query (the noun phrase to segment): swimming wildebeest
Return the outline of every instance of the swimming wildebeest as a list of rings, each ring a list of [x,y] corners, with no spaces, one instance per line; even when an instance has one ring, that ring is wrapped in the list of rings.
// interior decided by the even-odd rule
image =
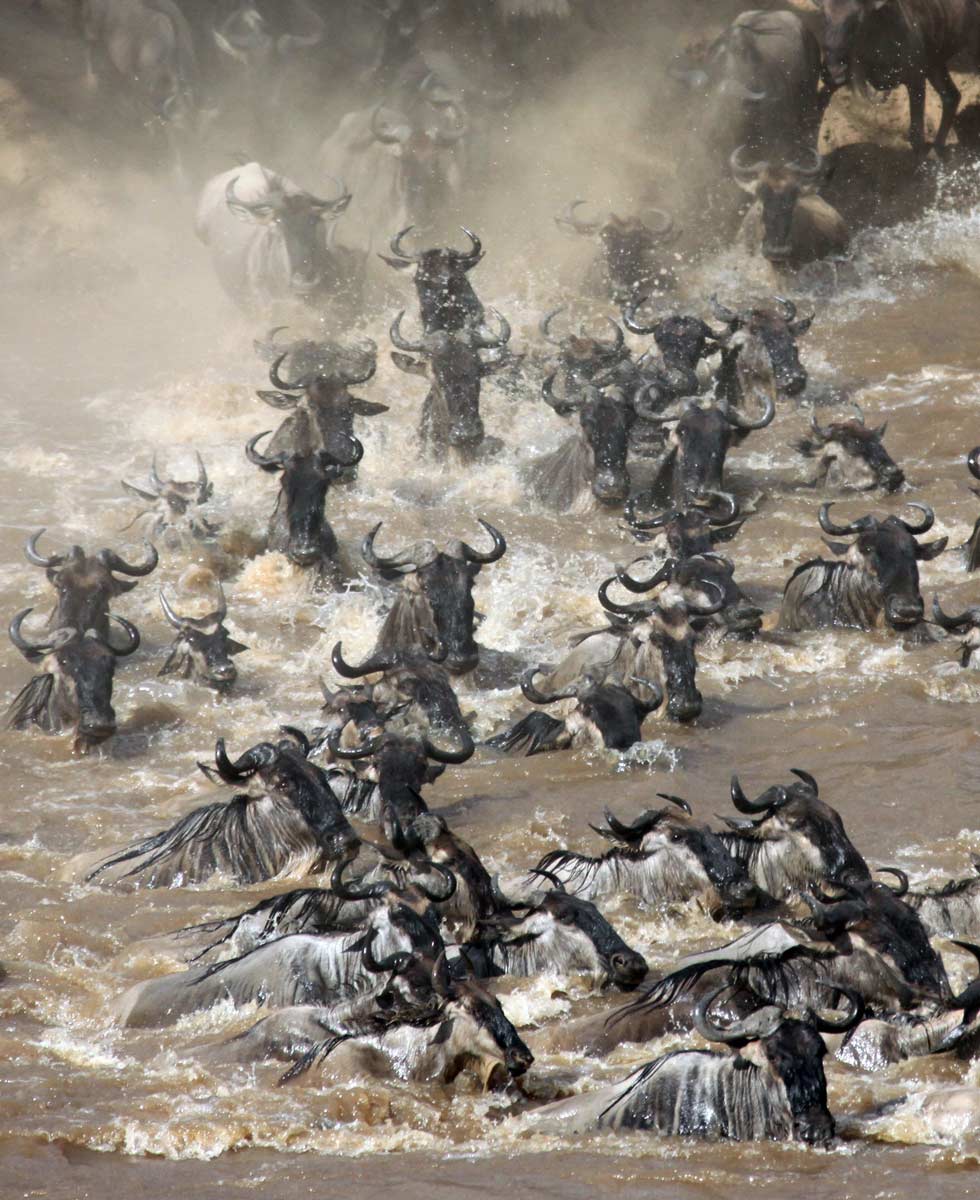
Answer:
[[[70,627],[56,628],[35,642],[28,641],[20,626],[33,609],[27,607],[14,617],[9,626],[10,640],[31,664],[40,664],[41,670],[15,698],[3,719],[5,728],[22,729],[33,723],[46,732],[59,733],[66,729],[73,730],[73,752],[84,753],[113,735],[116,730],[116,717],[111,701],[116,659],[133,654],[141,642],[138,630],[122,617],[112,616],[127,635],[127,644],[118,650],[106,635]]]
[[[228,757],[223,738],[216,742],[214,768],[199,764],[207,777],[232,786],[246,785],[250,790],[236,794],[230,801],[205,804],[178,820],[174,825],[106,858],[87,875],[87,881],[123,865],[126,872],[113,875],[113,882],[134,881],[143,887],[168,887],[200,884],[219,873],[242,885],[290,875],[318,873],[359,841],[321,769],[306,759],[311,745],[300,731],[283,726],[284,737],[277,742],[258,743],[233,762]]]
[[[875,428],[866,427],[862,411],[857,406],[856,418],[840,420],[821,428],[815,413],[811,415],[811,436],[798,441],[795,446],[804,457],[819,459],[811,479],[807,481],[809,486],[819,485],[858,490],[870,490],[877,487],[886,492],[896,492],[905,482],[904,474],[891,458],[883,444],[887,422]]]
[[[621,821],[605,808],[605,826],[589,826],[614,846],[596,858],[565,849],[550,851],[537,866],[562,880],[566,888],[575,895],[590,899],[612,895],[632,895],[644,903],[661,906],[695,901],[717,915],[747,907],[757,894],[742,862],[729,853],[723,840],[705,825],[692,819],[690,805],[677,796],[657,793],[671,804],[644,812],[629,825]]]
[[[397,270],[415,268],[414,281],[424,333],[456,332],[467,327],[478,328],[483,321],[484,310],[467,275],[481,260],[484,254],[481,241],[471,230],[461,227],[471,243],[470,251],[459,251],[449,248],[433,248],[413,253],[403,248],[402,241],[414,226],[409,225],[392,238],[390,246],[392,257],[382,256],[385,262]]]
[[[274,456],[258,452],[256,443],[272,431],[263,431],[247,442],[246,453],[248,459],[267,473],[281,473],[278,497],[269,524],[268,549],[282,553],[299,568],[316,568],[321,573],[337,574],[337,540],[326,518],[324,510],[328,489],[343,471],[356,465],[363,456],[363,447],[356,437],[350,438],[344,456],[340,457],[327,450],[316,450],[309,454],[283,453]]]
[[[510,325],[496,312],[500,328],[495,335],[470,327],[452,331],[440,330],[424,333],[418,342],[409,341],[402,335],[400,325],[405,312],[399,312],[389,331],[391,342],[403,353],[392,352],[392,361],[401,371],[430,378],[430,387],[422,406],[419,433],[423,448],[437,459],[444,459],[449,449],[457,450],[467,462],[483,450],[500,448],[497,439],[486,439],[479,406],[482,378],[513,364],[514,360],[506,354],[496,358],[481,358],[481,351],[504,350],[510,337]]]
[[[980,518],[978,518],[969,539],[963,548],[966,553],[966,569],[971,572],[976,570],[980,564]],[[969,454],[967,460],[968,469],[975,479],[980,480],[980,447],[976,447]],[[975,495],[980,496],[980,489],[971,489]]]
[[[477,518],[494,543],[489,551],[482,552],[457,539],[450,540],[441,551],[428,539],[392,555],[381,555],[375,548],[375,540],[382,524],[378,523],[364,538],[361,549],[365,561],[384,576],[400,578],[402,585],[378,635],[375,651],[383,654],[413,648],[437,651],[445,649],[444,667],[453,674],[464,673],[477,667],[480,649],[474,638],[476,615],[473,598],[473,587],[482,567],[500,560],[508,548],[503,535],[486,521]]]
[[[675,221],[662,209],[651,209],[649,215],[657,221],[652,226],[639,216],[620,217],[611,212],[606,220],[585,221],[574,212],[585,200],[576,200],[555,220],[558,225],[577,234],[597,238],[600,249],[586,275],[585,290],[610,299],[617,304],[625,304],[638,297],[669,289],[675,283],[673,270],[666,263],[666,256],[660,252],[672,233]]]
[[[760,253],[774,266],[791,268],[829,257],[840,257],[849,247],[849,232],[843,219],[836,209],[816,193],[823,170],[822,158],[814,151],[809,151],[805,161],[798,159],[777,163],[764,159],[746,161],[745,145],[737,147],[730,158],[732,173],[739,186],[753,197],[754,201],[743,219],[739,235],[742,244],[752,253]]]
[[[243,309],[261,311],[278,301],[297,301],[319,309],[334,299],[350,299],[357,291],[360,266],[352,253],[334,245],[332,228],[324,224],[341,216],[352,198],[342,184],[339,196],[331,200],[319,199],[288,179],[254,162],[215,175],[202,190],[196,214],[196,234],[209,248],[217,277],[226,294]]]
[[[678,588],[689,605],[714,607],[713,598],[720,595],[724,598],[721,608],[708,615],[693,617],[691,626],[700,633],[715,629],[742,640],[748,640],[761,630],[762,610],[751,603],[734,581],[734,563],[712,549],[685,557],[679,561],[668,559],[649,580],[636,579],[627,569],[618,569],[616,578],[623,587],[636,594],[643,594],[660,584],[665,577]]]
[[[759,999],[760,1008],[725,1028],[710,1015],[711,1006],[728,987],[727,983],[701,997],[693,1011],[694,1028],[708,1041],[730,1045],[733,1053],[697,1050],[675,1051],[655,1059],[619,1083],[548,1104],[529,1115],[530,1124],[562,1133],[615,1129],[645,1129],[664,1135],[736,1140],[790,1139],[823,1146],[833,1139],[836,1125],[828,1107],[823,1061],[827,1049],[820,1032],[842,1033],[857,1024],[862,1012],[859,998],[847,992],[848,1010],[832,1017]],[[834,989],[827,988],[829,1002]]]
[[[942,610],[938,597],[934,597],[932,609],[932,621],[948,633],[962,637],[960,663],[963,668],[971,667],[974,653],[980,646],[980,606],[970,606],[957,616],[951,616]]]
[[[213,486],[208,479],[206,468],[199,453],[195,451],[198,473],[196,479],[191,481],[165,480],[158,473],[156,455],[152,458],[148,487],[137,485],[123,479],[119,481],[124,489],[139,498],[150,502],[156,506],[140,514],[130,525],[147,516],[153,516],[148,533],[157,539],[161,534],[172,548],[179,548],[182,534],[186,532],[194,540],[204,540],[214,537],[219,528],[196,511],[210,499],[213,493]]]
[[[108,548],[89,556],[79,545],[73,545],[66,553],[44,556],[38,551],[37,544],[44,531],[43,527],[28,538],[25,547],[25,555],[30,563],[45,568],[47,577],[57,593],[57,603],[48,622],[48,629],[71,628],[83,633],[92,628],[104,642],[109,637],[109,605],[117,596],[127,593],[137,586],[136,580],[149,574],[155,569],[159,561],[157,551],[151,543],[145,542],[147,553],[144,563],[130,564]],[[117,579],[117,573],[131,576],[126,580]]]
[[[909,139],[915,151],[925,150],[925,93],[927,80],[937,92],[942,104],[942,116],[934,144],[941,151],[959,106],[960,92],[950,76],[948,64],[958,53],[969,52],[975,65],[980,35],[980,13],[972,0],[820,0],[824,16],[823,45],[825,64],[824,78],[832,90],[850,83],[859,88],[889,91],[903,85],[908,92],[910,117]]]
[[[782,297],[751,302],[748,306],[735,310],[721,304],[714,295],[711,300],[713,314],[728,325],[728,337],[718,339],[722,342],[722,362],[717,374],[716,395],[727,400],[730,406],[738,406],[746,396],[755,395],[761,402],[765,396],[796,396],[803,392],[807,383],[807,373],[800,361],[797,340],[809,330],[814,316],[799,318],[795,303]]]
[[[218,607],[200,618],[177,614],[161,589],[160,600],[164,616],[177,633],[166,661],[159,672],[160,676],[172,674],[190,678],[221,691],[230,688],[237,678],[237,670],[231,658],[249,648],[232,638],[223,622],[227,614],[227,604],[223,590],[218,584]]]
[[[843,626],[870,630],[884,624],[895,630],[908,630],[923,620],[923,603],[919,587],[918,561],[934,560],[946,547],[947,537],[921,544],[915,538],[931,529],[935,513],[927,504],[910,503],[924,515],[916,526],[893,515],[881,521],[870,515],[840,526],[829,518],[830,502],[820,506],[819,521],[823,531],[833,536],[857,535],[853,543],[827,542],[833,553],[844,557],[842,561],[811,560],[797,568],[785,586],[779,625],[788,631]]]

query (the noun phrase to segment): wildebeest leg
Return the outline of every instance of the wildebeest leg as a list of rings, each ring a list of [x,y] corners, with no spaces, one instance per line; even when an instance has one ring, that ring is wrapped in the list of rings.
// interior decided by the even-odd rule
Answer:
[[[925,77],[920,77],[906,85],[909,99],[910,115],[910,128],[909,139],[914,151],[918,153],[924,152],[925,148],[924,123],[925,103]]]
[[[942,104],[942,113],[940,125],[933,146],[938,153],[943,149],[959,105],[961,94],[945,66],[940,66],[929,74],[928,80],[940,97]]]

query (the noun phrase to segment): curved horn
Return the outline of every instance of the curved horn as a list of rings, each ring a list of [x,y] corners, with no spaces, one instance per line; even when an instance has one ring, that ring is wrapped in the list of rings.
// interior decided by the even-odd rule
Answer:
[[[107,648],[117,657],[126,657],[132,654],[139,648],[141,637],[137,628],[131,623],[120,616],[112,614],[110,620],[115,621],[127,635],[127,644],[121,648],[114,647],[108,638],[100,639]]]
[[[529,668],[521,674],[520,687],[523,694],[532,703],[540,705],[547,705],[561,700],[574,698],[578,691],[574,688],[563,693],[559,692],[547,695],[540,691],[534,684],[533,680],[535,675],[548,669],[543,664]]]
[[[725,591],[721,586],[710,580],[699,580],[698,585],[701,590],[714,589],[718,597],[717,601],[711,602],[705,606],[696,606],[687,601],[685,603],[688,613],[693,616],[709,616],[720,612],[725,605]]]
[[[649,208],[647,212],[658,217],[660,222],[659,226],[653,227],[647,226],[655,237],[664,237],[671,232],[674,226],[674,219],[672,215],[665,210],[658,208]]]
[[[587,203],[585,199],[576,199],[568,204],[565,210],[554,218],[557,225],[566,227],[577,233],[590,236],[596,234],[603,225],[600,221],[587,222],[579,219],[575,213],[576,208]]]
[[[568,894],[563,881],[555,874],[549,870],[538,866],[530,870],[528,874],[542,877],[552,884],[554,890],[564,894]]]
[[[829,430],[825,430],[821,428],[817,420],[815,410],[811,414],[810,423],[811,429],[816,438],[823,444],[830,440],[831,434]]]
[[[909,502],[908,507],[919,510],[923,515],[923,519],[917,526],[903,520],[899,519],[904,528],[912,535],[920,535],[926,533],[933,526],[935,519],[934,510],[927,504],[916,502]]]
[[[607,317],[606,321],[614,329],[615,338],[612,343],[605,342],[601,344],[608,349],[609,353],[615,353],[620,351],[624,345],[625,341],[625,334],[620,324],[611,317]]]
[[[415,885],[427,899],[435,903],[445,903],[454,896],[458,887],[458,881],[454,872],[445,865],[427,859],[423,865],[430,871],[433,871],[442,876],[445,881],[445,889],[441,893],[433,889],[417,879],[414,881]]]
[[[798,768],[791,768],[790,773],[794,775],[799,779],[813,792],[814,798],[817,798],[819,794],[819,788],[816,780],[810,773]]]
[[[724,1029],[714,1023],[709,1016],[710,1007],[718,997],[732,985],[727,980],[714,990],[701,997],[692,1010],[692,1022],[697,1030],[706,1040],[728,1044],[760,1039],[774,1032],[783,1019],[783,1009],[774,1005],[764,1006],[748,1017]]]
[[[841,1033],[846,1032],[858,1024],[863,1017],[865,1008],[863,998],[859,992],[845,985],[836,984],[832,985],[820,982],[819,986],[832,993],[841,993],[849,1002],[850,1008],[842,1019],[832,1020],[814,1014],[815,1026],[820,1032],[833,1033]]]
[[[413,225],[409,225],[401,230],[391,239],[390,248],[393,255],[406,261],[418,261],[421,257],[420,253],[413,254],[401,248],[401,240],[416,227]]]
[[[688,815],[692,815],[692,809],[688,801],[676,795],[664,793],[657,793],[658,798],[664,799],[678,806]]]
[[[639,500],[639,496],[633,496],[627,502],[624,509],[625,518],[632,528],[642,530],[660,528],[681,515],[681,510],[674,508],[668,509],[654,517],[646,520],[640,520],[635,516]]]
[[[236,176],[227,182],[225,190],[225,196],[226,204],[230,207],[237,207],[249,212],[270,207],[268,198],[254,202],[246,202],[237,197],[235,189],[240,177]]]
[[[383,557],[377,554],[374,548],[374,541],[384,522],[380,520],[364,537],[361,544],[361,555],[369,565],[380,570],[398,570],[404,574],[411,573],[418,570],[418,565],[408,557],[411,551],[401,553],[392,557]]]
[[[786,790],[781,787],[770,789],[762,795],[767,796],[775,792],[775,799],[758,800],[754,802],[750,801],[745,794],[740,784],[737,774],[733,774],[731,778],[730,789],[731,800],[735,808],[742,813],[751,814],[766,813],[783,805],[789,800]]]
[[[48,569],[55,567],[64,561],[64,555],[55,555],[48,557],[41,555],[37,549],[37,542],[47,530],[43,527],[27,538],[24,550],[25,556],[30,563]]]
[[[423,746],[427,756],[437,762],[450,765],[463,763],[471,757],[475,749],[475,744],[468,731],[464,730],[461,735],[461,748],[454,751],[441,748],[432,743],[428,737],[423,738]]]
[[[545,314],[539,322],[538,328],[540,333],[544,340],[557,347],[562,347],[562,340],[552,335],[550,331],[550,325],[553,319],[559,314],[565,311],[565,306],[558,306]],[[980,474],[976,477],[980,478]]]
[[[425,349],[424,341],[414,342],[409,342],[402,336],[400,328],[401,321],[405,314],[403,309],[398,314],[389,328],[389,336],[392,343],[400,350],[412,353],[423,353]]]
[[[386,657],[380,652],[372,655],[363,663],[356,667],[349,664],[343,659],[342,650],[342,642],[338,641],[334,646],[331,655],[331,660],[334,670],[344,678],[355,679],[371,674],[388,670],[393,664],[394,660]]]
[[[831,930],[842,927],[865,916],[867,912],[867,905],[861,899],[846,899],[825,903],[806,892],[799,892],[800,897],[810,909],[814,921],[818,928]]]
[[[809,165],[804,165],[796,161],[786,163],[786,170],[804,178],[814,178],[820,174],[823,164],[822,156],[814,149],[811,148],[807,151],[811,158]]]
[[[767,395],[765,398],[763,414],[758,418],[752,421],[739,411],[726,405],[721,410],[722,415],[729,424],[746,431],[757,430],[767,427],[775,417],[775,404],[771,395]]]
[[[332,730],[328,737],[327,743],[332,755],[339,760],[354,761],[369,757],[376,753],[383,743],[384,735],[379,735],[362,743],[359,747],[349,748],[341,747],[340,741],[344,728]]]
[[[932,607],[933,621],[945,630],[957,630],[971,623],[971,614],[969,609],[965,610],[959,617],[951,617],[944,613],[939,603],[938,596],[934,596]]]
[[[249,777],[262,767],[272,765],[279,753],[270,743],[263,743],[248,750],[233,763],[228,758],[225,740],[219,737],[216,742],[214,756],[218,774],[223,781],[229,783],[237,783]]]
[[[657,825],[664,814],[667,810],[648,810],[642,814],[631,824],[627,824],[618,820],[607,806],[604,810],[604,816],[609,830],[619,840],[626,843],[636,842]],[[595,831],[608,837],[609,833],[590,825]]]
[[[197,487],[198,487],[197,502],[199,505],[205,503],[211,495],[213,488],[208,479],[207,471],[202,458],[199,452],[195,449],[195,456],[198,468]]]
[[[110,550],[100,551],[97,557],[108,568],[112,571],[135,577],[143,577],[148,575],[157,567],[159,560],[159,555],[154,545],[145,539],[143,545],[147,548],[147,556],[145,562],[138,564],[129,564],[114,552]]]
[[[774,300],[778,303],[782,310],[783,317],[787,323],[791,323],[796,319],[797,313],[797,307],[795,303],[787,297],[779,296],[775,296]]]
[[[891,875],[898,881],[898,887],[889,887],[895,896],[899,898],[904,897],[909,891],[910,882],[907,873],[898,868],[892,867],[878,867],[876,873]]]
[[[619,581],[615,575],[601,583],[597,593],[600,604],[608,611],[615,614],[636,616],[637,615],[649,615],[655,603],[653,599],[641,603],[629,604],[620,604],[608,598],[608,589],[613,583]]]
[[[469,239],[471,243],[471,248],[468,252],[462,253],[457,252],[456,259],[463,269],[468,271],[478,263],[484,255],[480,238],[468,228],[461,225],[460,229]]]
[[[281,354],[275,359],[270,368],[269,375],[270,382],[278,389],[286,391],[297,391],[302,390],[306,381],[302,379],[295,382],[289,382],[282,379],[278,371],[289,354],[288,350]]]
[[[370,884],[357,884],[343,880],[343,873],[356,856],[356,847],[351,854],[345,855],[337,861],[331,876],[330,890],[341,899],[347,901],[358,901],[379,898],[396,889],[391,881],[380,881]],[[381,966],[373,967],[367,960],[367,949],[365,955],[365,963],[371,971],[389,970],[393,968]]]
[[[980,480],[980,445],[971,451],[967,459],[967,465],[970,472],[976,480]]]
[[[49,638],[44,641],[33,644],[27,641],[21,632],[21,625],[28,615],[34,610],[31,606],[18,612],[12,619],[8,628],[9,637],[14,646],[30,661],[36,661],[53,648],[53,639]]]
[[[351,447],[351,455],[345,459],[338,456],[333,452],[325,452],[333,464],[346,468],[355,466],[362,460],[364,453],[364,447],[360,440],[354,435],[347,435],[347,440]]]
[[[826,502],[819,508],[818,519],[821,529],[828,534],[839,536],[858,533],[863,530],[873,527],[876,522],[874,516],[866,516],[845,525],[839,525],[832,521],[829,515],[832,502]]]
[[[641,701],[634,695],[634,704],[651,713],[662,706],[665,695],[664,688],[657,682],[640,676],[630,675],[629,680],[649,690],[653,699],[649,701]],[[677,798],[669,797],[675,800]]]
[[[659,319],[649,326],[640,326],[636,320],[636,312],[648,300],[649,296],[643,296],[632,299],[621,311],[623,323],[630,332],[639,335],[650,335],[656,333],[662,323]]]
[[[269,430],[260,432],[247,442],[245,452],[249,461],[268,472],[275,472],[283,469],[283,464],[280,458],[266,457],[256,449],[256,445],[259,440],[273,431]]]
[[[468,562],[476,564],[488,564],[500,560],[507,550],[506,540],[498,530],[482,518],[478,518],[478,522],[483,527],[493,540],[493,546],[491,550],[485,553],[476,551],[465,542],[461,543],[464,557]]]
[[[546,403],[559,415],[566,416],[577,407],[576,402],[567,398],[560,398],[554,394],[554,382],[558,371],[552,371],[541,383],[541,394]]]
[[[731,493],[717,491],[706,494],[715,497],[721,502],[722,506],[706,514],[706,519],[711,526],[724,526],[732,523],[738,517],[740,509],[739,503]],[[696,498],[693,503],[694,507],[701,508],[706,507],[701,498]]]
[[[381,960],[376,960],[371,949],[374,939],[377,935],[377,930],[372,930],[371,935],[364,947],[362,954],[362,961],[365,967],[373,973],[383,973],[390,972],[399,973],[405,970],[412,958],[411,954],[405,951],[395,952]]]
[[[768,166],[768,160],[764,159],[749,163],[744,161],[744,152],[749,148],[743,143],[734,150],[730,156],[729,161],[730,168],[737,180],[748,182],[758,177]]]
[[[649,591],[660,584],[669,581],[676,565],[675,560],[668,558],[653,576],[648,580],[637,580],[630,576],[626,569],[618,570],[615,578],[625,589],[635,594],[641,594]]]
[[[511,327],[507,320],[495,308],[489,307],[487,312],[495,317],[499,325],[498,335],[489,337],[477,336],[477,346],[481,349],[492,349],[499,348],[507,344],[511,336]]]

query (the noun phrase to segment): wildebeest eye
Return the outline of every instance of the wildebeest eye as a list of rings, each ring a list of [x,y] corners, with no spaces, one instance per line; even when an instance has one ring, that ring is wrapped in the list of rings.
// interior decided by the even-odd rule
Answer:
[[[571,910],[564,910],[558,914],[558,919],[560,923],[567,925],[574,924],[575,922],[575,913]]]

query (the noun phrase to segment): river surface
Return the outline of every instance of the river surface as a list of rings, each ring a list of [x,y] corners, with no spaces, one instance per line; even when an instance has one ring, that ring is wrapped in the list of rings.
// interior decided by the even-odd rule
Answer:
[[[350,591],[320,594],[278,554],[257,554],[226,575],[230,631],[249,647],[229,698],[158,674],[170,639],[156,596],[161,584],[186,597],[195,591],[191,557],[176,552],[113,609],[139,624],[143,647],[116,672],[117,738],[99,754],[75,759],[65,738],[0,733],[0,959],[9,973],[0,988],[0,1194],[7,1196],[259,1196],[290,1200],[309,1195],[510,1196],[726,1197],[745,1189],[768,1199],[963,1197],[977,1186],[978,1130],[938,1130],[919,1110],[928,1091],[956,1083],[980,1087],[978,1066],[923,1058],[873,1075],[827,1060],[830,1103],[842,1135],[829,1152],[784,1145],[713,1145],[634,1134],[565,1140],[529,1132],[504,1098],[463,1077],[451,1088],[362,1080],[348,1088],[275,1087],[278,1067],[206,1069],[190,1047],[246,1029],[254,1013],[209,1012],[162,1031],[120,1030],[106,1018],[106,1004],[135,981],[182,968],[181,949],[161,936],[188,923],[241,909],[284,885],[120,892],[82,884],[78,856],[100,854],[162,827],[215,793],[195,768],[222,735],[235,754],[287,724],[314,726],[332,644],[341,637],[349,659],[370,650],[384,600],[355,555],[362,534],[383,518],[385,550],[428,536],[482,543],[477,516],[506,533],[508,554],[479,575],[480,643],[553,662],[574,632],[602,623],[595,587],[636,548],[613,512],[552,515],[525,499],[519,468],[568,432],[531,390],[489,383],[483,405],[486,426],[506,447],[486,467],[421,467],[415,434],[424,381],[398,373],[386,359],[387,321],[413,299],[404,280],[399,303],[377,308],[349,335],[379,342],[379,374],[358,392],[392,411],[358,425],[366,451],[356,487],[330,494],[328,513],[354,571]],[[960,670],[953,643],[909,647],[893,634],[836,631],[706,644],[698,653],[704,715],[690,728],[650,720],[646,741],[626,758],[578,752],[512,760],[481,753],[432,787],[426,797],[505,879],[557,846],[600,849],[588,826],[606,806],[630,820],[664,790],[685,796],[703,819],[729,810],[728,779],[737,770],[750,794],[806,768],[872,865],[900,865],[916,882],[966,874],[980,843],[977,816],[979,674]],[[53,258],[45,273],[13,275],[0,300],[4,437],[0,463],[0,612],[50,604],[42,572],[23,561],[24,537],[45,525],[44,549],[110,546],[137,556],[139,507],[117,480],[145,478],[152,454],[187,479],[199,449],[216,488],[211,510],[232,545],[262,537],[276,485],[243,459],[244,441],[279,419],[253,396],[265,379],[250,342],[266,323],[240,317],[220,292],[190,231],[190,202],[133,178],[127,198],[144,202],[142,222],[130,219],[104,273]],[[799,305],[817,313],[801,349],[816,401],[846,389],[873,425],[888,419],[887,447],[909,479],[899,496],[841,496],[840,514],[901,512],[904,500],[929,502],[951,549],[922,568],[922,594],[953,612],[980,600],[959,552],[979,511],[963,459],[980,438],[980,216],[973,170],[965,166],[936,206],[906,224],[861,236],[837,281],[793,284]],[[772,615],[791,570],[823,549],[815,514],[825,494],[798,487],[803,465],[790,444],[804,433],[811,409],[783,401],[773,423],[730,454],[730,486],[753,514],[729,549],[743,589]],[[481,297],[509,316],[517,349],[540,350],[534,323],[564,293],[549,256],[554,230],[510,230],[485,217],[486,262],[472,276]],[[680,954],[735,935],[697,912],[653,914],[624,901],[605,911],[659,974]],[[760,266],[730,250],[691,257],[682,268],[678,308],[708,316],[705,298],[716,290],[730,303],[773,288]],[[525,1033],[616,1002],[587,996],[585,982],[540,978],[503,984],[504,1009]],[[613,1080],[679,1041],[620,1048],[606,1060],[540,1053],[525,1086],[532,1097]],[[463,680],[459,694],[481,737],[526,708],[517,691],[479,691]],[[0,651],[0,696],[13,697],[31,669],[9,644]],[[956,982],[967,970],[955,951],[947,957]],[[124,249],[139,228],[139,262]]]

